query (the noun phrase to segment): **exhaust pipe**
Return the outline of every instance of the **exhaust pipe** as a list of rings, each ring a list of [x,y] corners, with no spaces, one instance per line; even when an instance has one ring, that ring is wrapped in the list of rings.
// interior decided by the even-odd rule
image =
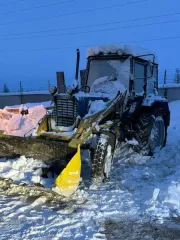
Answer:
[[[78,89],[78,82],[79,70],[80,56],[80,51],[78,48],[76,51],[77,55],[76,62],[76,67],[75,78],[74,89]]]

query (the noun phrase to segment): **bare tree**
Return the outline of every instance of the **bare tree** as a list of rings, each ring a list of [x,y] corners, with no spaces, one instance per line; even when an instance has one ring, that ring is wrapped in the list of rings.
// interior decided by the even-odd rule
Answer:
[[[7,85],[5,83],[3,86],[3,91],[2,89],[3,93],[8,93],[9,91],[9,89]]]

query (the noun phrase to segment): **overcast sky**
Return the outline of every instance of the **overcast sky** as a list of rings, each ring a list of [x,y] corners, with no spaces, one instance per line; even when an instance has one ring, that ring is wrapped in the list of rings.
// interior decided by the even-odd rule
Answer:
[[[168,75],[170,81],[174,69],[180,66],[179,56],[180,56],[180,0],[117,0],[74,0],[70,1],[66,0],[0,0],[0,7],[0,88],[6,82],[12,90],[17,85],[19,81],[22,81],[25,88],[30,87],[34,88],[37,87],[47,88],[49,79],[53,84],[56,79],[56,71],[65,71],[66,78],[69,82],[73,79],[75,70],[76,48],[79,47],[81,51],[81,68],[85,68],[86,57],[85,55],[87,46],[118,43],[132,43],[155,51],[158,55],[160,67],[160,79],[165,68],[168,68]],[[152,17],[154,18],[143,19],[138,21],[133,19]],[[158,17],[156,16],[172,14],[171,16]],[[127,4],[131,2],[135,2],[132,4]],[[161,39],[156,41],[152,39]],[[40,6],[50,5],[45,7]],[[120,22],[115,24],[113,22]],[[57,3],[64,2],[60,4]]]

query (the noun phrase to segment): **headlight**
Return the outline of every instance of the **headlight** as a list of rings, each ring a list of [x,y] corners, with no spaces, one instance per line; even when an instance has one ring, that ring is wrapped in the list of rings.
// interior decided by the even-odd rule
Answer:
[[[54,95],[57,91],[57,87],[53,86],[51,87],[49,87],[49,91],[51,95]]]

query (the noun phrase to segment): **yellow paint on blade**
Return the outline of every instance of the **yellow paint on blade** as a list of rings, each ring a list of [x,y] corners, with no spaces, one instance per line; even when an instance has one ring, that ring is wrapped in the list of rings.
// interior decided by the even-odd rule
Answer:
[[[81,167],[81,158],[80,149],[80,145],[78,145],[77,153],[76,153],[67,165],[66,167],[57,178],[55,183],[56,187],[58,187],[59,190],[62,195],[67,197],[71,195],[77,190],[79,183],[80,179]]]

